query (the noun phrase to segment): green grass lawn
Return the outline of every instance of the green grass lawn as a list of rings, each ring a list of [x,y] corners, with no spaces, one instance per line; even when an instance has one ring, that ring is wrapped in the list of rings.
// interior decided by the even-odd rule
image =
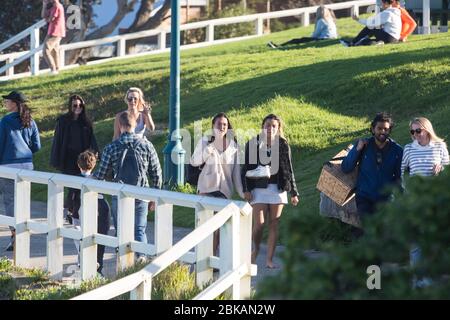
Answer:
[[[212,116],[219,111],[227,112],[235,128],[259,130],[262,118],[269,113],[276,113],[284,120],[286,136],[293,150],[294,169],[302,203],[297,207],[288,206],[283,215],[318,214],[319,193],[315,188],[323,162],[356,138],[368,134],[369,121],[379,111],[391,111],[397,124],[392,137],[402,144],[409,142],[408,123],[411,117],[421,115],[431,119],[439,135],[448,138],[450,128],[450,33],[424,36],[411,36],[408,42],[394,45],[348,48],[341,46],[337,40],[324,41],[296,46],[282,50],[269,49],[266,44],[270,39],[276,43],[311,34],[313,26],[271,34],[254,40],[185,51],[181,54],[181,115],[182,126],[192,131],[194,121],[203,120],[204,129],[208,128]],[[31,98],[34,115],[42,134],[43,148],[35,157],[36,170],[49,171],[49,151],[56,117],[66,110],[66,100],[71,93],[81,94],[87,102],[90,115],[95,119],[95,131],[101,147],[110,142],[113,132],[113,117],[116,112],[127,108],[122,98],[128,87],[139,86],[154,103],[153,116],[158,128],[166,130],[168,121],[169,67],[169,54],[117,61],[96,66],[86,66],[63,72],[58,76],[45,76],[0,83],[1,92],[19,89]],[[355,36],[361,25],[349,19],[340,19],[337,26],[342,37]],[[189,210],[176,210],[175,223],[180,226],[194,226],[193,212]],[[166,134],[152,138],[162,161],[162,150],[166,141]],[[33,188],[34,199],[45,199],[45,188]],[[289,219],[281,219],[281,235],[286,224]]]

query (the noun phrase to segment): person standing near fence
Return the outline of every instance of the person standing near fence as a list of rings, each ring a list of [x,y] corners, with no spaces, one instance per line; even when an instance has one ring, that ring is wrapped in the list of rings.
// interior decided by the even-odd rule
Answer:
[[[44,58],[51,69],[51,74],[58,74],[60,67],[60,53],[59,49],[61,40],[66,36],[66,29],[64,9],[59,0],[43,0],[41,15],[41,17],[47,21],[48,25],[47,35],[44,41],[44,48],[43,52]]]
[[[241,197],[244,198],[240,173],[239,152],[238,146],[233,134],[233,128],[229,119],[225,113],[217,113],[212,120],[212,126],[213,134],[202,138],[198,143],[194,150],[190,162],[192,166],[202,168],[198,178],[197,189],[198,194],[219,198],[227,199],[231,199],[235,189]],[[219,244],[219,231],[215,231],[213,239],[213,251],[216,256]]]
[[[121,134],[118,138],[108,145],[103,150],[99,167],[93,175],[96,179],[103,180],[109,170],[112,170],[113,177],[113,181],[143,187],[149,187],[148,175],[152,181],[152,186],[161,190],[162,184],[162,172],[158,156],[151,142],[146,139],[138,137],[135,133],[136,119],[130,111],[123,111],[118,118]],[[145,231],[147,226],[148,202],[143,200],[135,199],[135,240],[142,242],[147,243],[147,239]],[[138,254],[138,261],[145,261],[145,255]],[[154,202],[149,208],[154,210]],[[114,222],[117,231],[117,219]],[[126,218],[125,213],[121,217]]]
[[[97,233],[107,235],[110,227],[110,208],[103,194],[98,194],[98,200]],[[74,228],[80,230],[81,223],[79,215],[79,211],[81,206],[81,191],[78,189],[69,189],[68,200],[68,208],[72,215],[72,224]],[[97,158],[95,154],[89,151],[83,151],[77,158],[77,162],[80,172],[80,176],[89,178],[97,162]],[[97,245],[97,271],[102,277],[103,261],[105,249],[105,245]],[[79,259],[80,247],[80,240],[74,240],[77,250]],[[80,264],[80,260],[78,260],[78,264]]]
[[[350,151],[341,163],[341,168],[344,173],[349,173],[353,171],[359,162],[359,170],[356,185],[356,203],[358,214],[361,218],[365,215],[370,215],[375,213],[377,204],[381,202],[386,201],[390,198],[390,194],[383,190],[390,185],[400,185],[401,179],[401,164],[403,152],[402,147],[389,137],[394,127],[394,122],[389,114],[383,112],[377,114],[371,123],[370,130],[372,137],[358,139],[353,145]],[[362,230],[354,230],[354,236],[358,237],[362,235]]]
[[[295,207],[299,202],[297,189],[292,165],[291,152],[290,147],[283,134],[283,126],[280,118],[274,114],[269,114],[263,119],[261,133],[252,139],[248,141],[245,147],[245,161],[241,171],[241,175],[245,198],[253,207],[253,215],[254,219],[253,232],[252,236],[253,240],[252,263],[255,263],[258,255],[263,234],[263,230],[265,219],[268,219],[269,231],[267,245],[266,268],[277,268],[273,261],[278,235],[278,226],[284,205],[288,203],[287,191],[291,194],[291,202]]]
[[[21,169],[33,170],[33,154],[39,150],[41,146],[38,128],[35,122],[32,118],[30,109],[27,103],[27,99],[21,92],[13,91],[6,95],[2,96],[4,100],[4,105],[8,113],[0,120],[0,165]],[[3,197],[3,202],[7,216],[14,217],[14,180],[8,179],[0,178],[0,192]],[[11,227],[11,241],[6,250],[11,252],[14,248],[15,236],[15,229]]]
[[[92,122],[89,118],[86,112],[86,106],[83,98],[78,95],[70,95],[68,102],[68,112],[57,118],[52,144],[50,159],[50,164],[55,168],[59,170],[64,174],[73,175],[80,175],[80,170],[77,163],[78,155],[89,149],[94,153],[98,153],[98,148],[93,128]]]

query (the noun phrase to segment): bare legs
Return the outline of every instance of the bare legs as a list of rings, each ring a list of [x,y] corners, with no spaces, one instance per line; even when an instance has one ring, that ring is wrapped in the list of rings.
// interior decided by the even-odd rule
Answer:
[[[276,244],[278,236],[278,225],[281,214],[283,208],[283,204],[253,204],[253,215],[254,219],[253,230],[253,234],[252,238],[254,247],[252,253],[252,263],[255,263],[257,257],[260,249],[260,244],[262,240],[265,217],[267,214],[268,218],[269,231],[267,245],[266,267],[271,268],[277,268],[273,263],[273,257],[275,252]]]

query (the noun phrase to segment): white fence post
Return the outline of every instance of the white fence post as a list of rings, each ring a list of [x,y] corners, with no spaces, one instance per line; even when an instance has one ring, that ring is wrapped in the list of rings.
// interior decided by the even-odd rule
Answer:
[[[30,267],[30,233],[27,226],[27,221],[31,218],[30,213],[30,205],[31,183],[27,181],[23,181],[18,175],[15,180],[15,184],[14,211],[16,223],[16,228],[14,257],[15,265],[21,267],[26,268]]]
[[[39,47],[40,38],[39,40],[40,32],[40,28],[33,28],[35,29],[31,30],[30,37],[30,51],[31,51]],[[32,75],[38,75],[39,73],[39,52],[37,52],[32,55],[30,59],[30,63],[31,71]]]
[[[64,68],[65,64],[65,51],[64,49],[60,47],[59,53],[60,61],[60,69]]]
[[[251,295],[251,276],[250,271],[251,267],[252,233],[252,214],[244,215],[240,214],[239,231],[239,237],[238,241],[240,245],[240,264],[247,264],[249,269],[249,273],[241,278],[240,283],[240,295],[239,299],[250,299]]]
[[[240,213],[239,210],[234,210],[232,217],[221,227],[220,232],[220,276],[222,276],[229,271],[234,270],[239,267],[239,263],[241,254],[240,251],[239,235],[240,229],[239,222],[239,217]],[[240,299],[240,280],[239,282],[234,283],[231,289],[224,292],[231,292],[231,299],[236,300]]]
[[[206,37],[205,42],[213,42],[214,40],[214,27],[216,27],[212,24],[209,24],[206,28]]]
[[[166,31],[164,30],[158,34],[158,40],[157,45],[159,50],[162,50],[166,48]]]
[[[97,273],[97,246],[94,242],[94,236],[97,232],[98,201],[98,193],[88,191],[84,185],[81,190],[81,195],[80,220],[82,236],[80,243],[80,254],[81,276],[82,280],[90,279],[95,277]]]
[[[155,244],[156,256],[161,254],[172,247],[173,241],[173,204],[164,203],[161,199],[158,199],[156,203],[155,214],[155,238],[154,240]]]
[[[430,0],[423,0],[423,18],[422,33],[425,34],[430,34],[431,29],[430,26]]]
[[[310,13],[309,11],[305,11],[302,15],[302,25],[303,27],[308,26],[309,26],[310,22]]]
[[[126,55],[126,40],[124,38],[120,38],[117,43],[117,55],[118,57],[122,57]]]
[[[355,16],[353,15],[359,16],[359,5],[356,4],[352,6],[351,9],[351,16]]]
[[[133,265],[134,263],[134,254],[130,248],[129,243],[134,240],[135,218],[135,199],[130,197],[125,196],[121,191],[118,197],[117,216],[117,220],[118,229],[117,233],[119,245],[118,260],[117,266],[119,270],[123,270]]]
[[[264,32],[263,19],[260,17],[259,16],[255,22],[255,31],[256,35],[260,36],[264,34]]]
[[[47,270],[53,279],[61,280],[63,275],[63,238],[59,234],[59,229],[63,227],[63,209],[64,187],[57,185],[50,179],[48,182],[48,195],[47,214],[49,229],[47,237]]]
[[[200,243],[196,248],[196,283],[197,287],[202,288],[206,284],[213,280],[213,270],[210,265],[210,257],[213,256],[213,235],[211,235]],[[208,210],[199,205],[195,211],[195,224],[196,228],[209,220],[214,214],[214,210]]]
[[[151,300],[151,293],[152,287],[151,289],[152,282],[152,278],[150,277],[146,277],[142,282],[142,283],[135,288],[135,289],[130,292],[130,300]]]
[[[14,75],[14,67],[15,66],[11,67],[6,70],[6,74],[5,75],[9,77],[13,75]],[[15,60],[12,57],[8,57],[5,63],[8,64],[12,63]]]

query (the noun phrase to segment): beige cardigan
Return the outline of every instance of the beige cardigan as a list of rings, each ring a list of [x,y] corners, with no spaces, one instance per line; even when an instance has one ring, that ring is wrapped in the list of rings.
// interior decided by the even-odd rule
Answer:
[[[208,137],[204,137],[198,142],[190,161],[191,165],[198,166],[205,164],[199,176],[197,190],[200,193],[208,193],[216,191],[221,191],[229,200],[231,197],[235,188],[239,195],[244,198],[241,178],[238,145],[232,140],[225,151],[221,153],[215,148],[213,144],[208,144]]]

